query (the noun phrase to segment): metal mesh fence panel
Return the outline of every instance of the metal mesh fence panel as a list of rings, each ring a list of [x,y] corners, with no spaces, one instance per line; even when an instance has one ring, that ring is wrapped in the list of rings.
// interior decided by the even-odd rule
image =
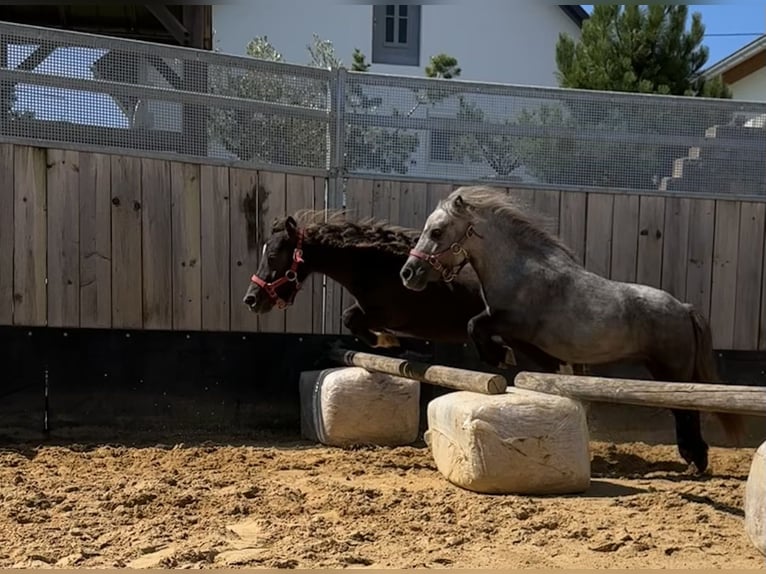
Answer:
[[[39,142],[83,145],[105,151],[143,150],[183,158],[215,158],[248,165],[352,176],[412,178],[423,180],[476,181],[549,186],[645,190],[707,194],[766,195],[766,103],[538,88],[333,71],[143,42],[5,23],[0,23],[0,135]]]
[[[298,168],[325,173],[329,162],[330,92],[332,74],[327,70],[269,62],[162,45],[10,24],[0,23],[3,52],[0,86],[3,134],[20,138],[88,145],[105,151],[125,149],[164,152],[193,157],[214,157],[263,166]]]
[[[733,101],[507,86],[350,73],[345,87],[344,142],[347,171],[358,174],[396,174],[426,179],[514,182],[562,187],[598,187],[698,193],[766,195],[766,104]]]

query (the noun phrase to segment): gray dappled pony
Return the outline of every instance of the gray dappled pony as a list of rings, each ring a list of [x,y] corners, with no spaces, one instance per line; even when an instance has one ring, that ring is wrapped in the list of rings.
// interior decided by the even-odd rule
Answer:
[[[656,380],[718,382],[710,329],[704,317],[690,305],[681,302],[665,291],[649,286],[610,280],[585,269],[562,242],[527,215],[505,191],[482,186],[465,186],[457,189],[441,202],[428,217],[418,242],[400,272],[401,281],[409,289],[420,291],[429,283],[442,280],[469,263],[479,276],[486,308],[467,322],[469,335],[482,359],[492,365],[501,361],[496,345],[490,345],[491,336],[510,337],[530,343],[565,363],[593,365],[626,361],[641,361]],[[708,446],[701,436],[699,411],[672,409],[675,420],[677,446],[682,457],[702,473],[708,466]],[[743,419],[735,415],[715,413],[729,437],[740,438]]]

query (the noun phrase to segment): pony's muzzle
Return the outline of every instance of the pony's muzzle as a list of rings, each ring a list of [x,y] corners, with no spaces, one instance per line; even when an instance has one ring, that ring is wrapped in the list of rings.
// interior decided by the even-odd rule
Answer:
[[[424,267],[420,261],[416,259],[415,260],[411,259],[407,261],[400,271],[400,277],[404,286],[408,289],[415,291],[421,291],[426,288],[427,279]]]

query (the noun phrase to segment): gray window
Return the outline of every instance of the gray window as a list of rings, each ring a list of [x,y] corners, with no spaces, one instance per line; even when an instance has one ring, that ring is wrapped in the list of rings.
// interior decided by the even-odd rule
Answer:
[[[421,5],[393,4],[380,5],[376,4],[373,8],[372,63],[412,66],[420,66],[420,25]]]

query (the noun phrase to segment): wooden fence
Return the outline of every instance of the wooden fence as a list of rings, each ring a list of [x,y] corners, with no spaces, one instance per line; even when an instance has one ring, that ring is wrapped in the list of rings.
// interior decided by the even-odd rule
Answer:
[[[125,156],[0,144],[0,299],[0,325],[306,333],[341,332],[340,315],[350,296],[328,280],[325,309],[322,277],[314,277],[305,285],[292,308],[259,317],[249,312],[241,301],[274,217],[305,208],[325,208],[325,178]],[[549,219],[551,229],[572,247],[588,268],[611,278],[656,285],[697,306],[710,320],[716,349],[766,350],[766,310],[763,275],[766,203],[621,193],[509,189]],[[347,216],[354,219],[372,216],[419,229],[430,211],[455,185],[350,179],[345,183]]]

